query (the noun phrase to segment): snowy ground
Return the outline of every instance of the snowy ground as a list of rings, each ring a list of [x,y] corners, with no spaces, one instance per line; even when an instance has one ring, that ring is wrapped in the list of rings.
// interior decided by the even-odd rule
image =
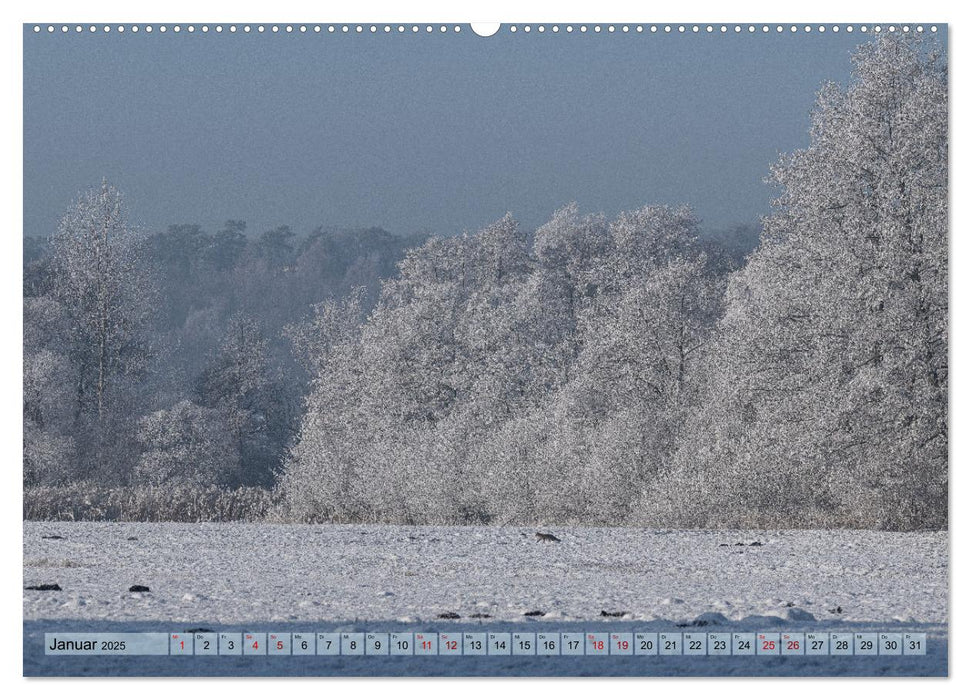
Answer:
[[[245,524],[64,523],[24,523],[24,586],[57,583],[63,591],[24,591],[25,674],[74,673],[317,675],[676,674],[946,675],[948,533],[894,533],[846,531],[696,532],[601,528],[554,528],[562,543],[538,543],[530,529],[478,527],[300,526]],[[44,631],[181,631],[195,627],[239,631],[379,631],[436,630],[669,631],[700,621],[714,622],[720,631],[921,631],[929,633],[929,656],[907,658],[668,658],[661,660],[567,659],[302,659],[46,658],[39,652]],[[148,594],[127,592],[135,584],[150,587]]]

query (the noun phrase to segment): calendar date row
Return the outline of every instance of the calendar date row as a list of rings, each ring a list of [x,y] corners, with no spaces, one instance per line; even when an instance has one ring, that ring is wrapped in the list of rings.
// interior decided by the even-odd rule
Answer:
[[[515,632],[205,632],[181,633],[45,633],[45,655],[265,656],[567,656],[772,656],[805,655],[865,656],[926,655],[927,640],[926,633],[895,632]]]

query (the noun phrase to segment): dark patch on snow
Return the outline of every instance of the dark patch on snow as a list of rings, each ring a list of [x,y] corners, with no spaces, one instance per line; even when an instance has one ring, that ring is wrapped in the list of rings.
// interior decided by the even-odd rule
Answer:
[[[189,634],[200,633],[213,633],[214,630],[207,628],[201,627],[194,628],[186,629],[185,633]]]
[[[487,613],[474,613],[468,616],[471,619],[489,619],[493,616]]]
[[[695,627],[703,627],[711,625],[716,625],[727,624],[729,621],[722,613],[711,611],[697,616],[690,624]]]
[[[609,612],[605,610],[601,610],[600,617],[621,617],[628,613],[625,611],[621,611]]]
[[[42,539],[51,540],[65,540],[66,538],[65,536],[57,535],[58,534],[54,534],[52,535],[44,535],[40,538]]]
[[[445,612],[438,615],[438,619],[460,619],[460,615],[454,612],[448,611],[450,612]]]
[[[734,546],[739,547],[745,546],[746,545],[742,542],[736,542],[734,545]]]
[[[830,613],[835,614],[843,614],[843,610],[840,605],[835,608],[829,610]]]
[[[545,615],[544,611],[538,610],[531,611],[525,612],[522,614],[527,617],[537,617]]]
[[[150,588],[147,586],[136,584],[129,587],[129,592],[135,592],[139,593],[144,592],[150,592]]]
[[[760,547],[764,545],[759,541],[752,541],[748,546],[756,547]]]
[[[26,586],[24,590],[47,591],[62,591],[63,589],[56,583],[51,584],[41,584]]]
[[[799,607],[792,607],[786,611],[786,618],[791,621],[806,622],[811,622],[816,620],[815,616],[811,613]]]
[[[129,541],[136,541],[139,539],[136,537],[132,536],[125,538]]]
[[[730,545],[726,543],[721,543],[717,546],[722,547],[729,547]]]

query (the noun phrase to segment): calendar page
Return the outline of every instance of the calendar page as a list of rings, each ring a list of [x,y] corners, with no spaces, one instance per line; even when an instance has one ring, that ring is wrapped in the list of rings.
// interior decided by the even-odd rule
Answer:
[[[23,25],[23,675],[42,676],[947,676],[948,672],[948,29],[946,23],[355,22],[58,22],[52,17]]]

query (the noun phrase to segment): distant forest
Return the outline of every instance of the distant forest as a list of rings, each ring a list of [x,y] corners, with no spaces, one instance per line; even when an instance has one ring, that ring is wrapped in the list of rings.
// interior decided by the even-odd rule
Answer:
[[[947,73],[933,46],[905,36],[889,36],[859,48],[852,84],[823,86],[811,117],[810,146],[780,159],[768,176],[780,194],[762,225],[707,233],[688,207],[648,206],[610,218],[566,205],[535,231],[523,229],[510,214],[480,231],[450,236],[396,236],[379,229],[321,229],[300,237],[285,226],[257,234],[233,220],[216,232],[185,224],[146,234],[129,226],[122,196],[109,182],[81,194],[50,239],[24,238],[24,511],[27,518],[219,519],[262,518],[302,522],[535,523],[709,527],[854,527],[911,529],[947,527]]]

